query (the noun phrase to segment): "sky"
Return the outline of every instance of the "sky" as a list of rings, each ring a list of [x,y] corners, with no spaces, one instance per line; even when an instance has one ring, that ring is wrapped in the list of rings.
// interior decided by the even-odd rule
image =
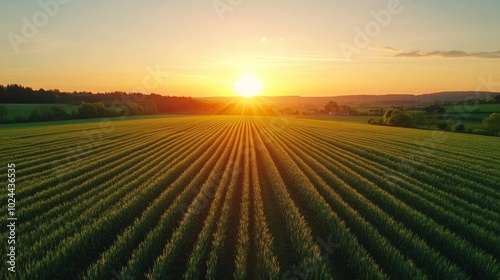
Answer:
[[[147,0],[140,1],[124,0],[60,0],[16,1],[0,0],[0,84],[19,84],[34,88],[100,92],[122,91],[166,94],[198,97],[235,95],[233,83],[245,73],[252,73],[263,82],[263,95],[331,96],[353,94],[421,94],[442,91],[492,90],[500,91],[500,0],[366,0],[318,0],[314,1],[284,0]]]

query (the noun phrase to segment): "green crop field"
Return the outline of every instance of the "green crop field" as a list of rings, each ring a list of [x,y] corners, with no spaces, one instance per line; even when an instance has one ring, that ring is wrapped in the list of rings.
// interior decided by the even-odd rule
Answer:
[[[444,106],[446,112],[445,116],[448,118],[454,119],[456,123],[463,123],[466,128],[474,129],[481,125],[483,120],[493,113],[500,113],[500,104],[473,104],[469,106],[459,105],[448,105]]]
[[[468,105],[458,104],[456,105],[448,105],[444,106],[446,112],[453,113],[491,113],[496,113],[500,112],[500,104],[474,104]]]
[[[125,120],[45,123],[1,126],[0,153],[4,182],[1,201],[15,198],[15,209],[8,212],[8,203],[1,203],[1,221],[15,215],[15,266],[17,279],[339,279],[500,279],[500,138],[300,118],[223,116],[164,117],[166,118],[132,118]],[[0,229],[4,246],[2,261],[7,261],[9,228],[3,225]],[[15,188],[8,192],[7,172],[15,172]],[[10,273],[2,268],[0,279],[9,279]]]

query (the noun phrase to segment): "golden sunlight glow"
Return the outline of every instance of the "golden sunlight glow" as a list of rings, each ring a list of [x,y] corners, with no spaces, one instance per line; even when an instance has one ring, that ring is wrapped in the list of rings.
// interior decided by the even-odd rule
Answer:
[[[261,93],[263,88],[263,85],[259,78],[252,74],[247,72],[242,75],[239,80],[237,80],[234,84],[234,88],[237,94],[241,96],[249,98],[250,97],[257,95]]]

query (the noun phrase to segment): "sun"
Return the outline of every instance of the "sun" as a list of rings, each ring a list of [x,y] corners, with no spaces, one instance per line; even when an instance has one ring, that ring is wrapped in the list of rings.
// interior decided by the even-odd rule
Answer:
[[[234,83],[234,88],[237,94],[241,96],[249,98],[250,97],[255,96],[261,93],[263,88],[263,84],[258,77],[257,77],[251,73],[246,72]]]

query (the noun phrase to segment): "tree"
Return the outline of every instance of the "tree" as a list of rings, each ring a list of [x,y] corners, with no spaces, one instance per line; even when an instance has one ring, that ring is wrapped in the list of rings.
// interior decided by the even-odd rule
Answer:
[[[481,127],[487,132],[490,133],[497,135],[500,134],[500,113],[494,113],[487,117],[488,118],[483,119]]]
[[[53,117],[53,119],[58,120],[67,120],[71,118],[70,114],[69,114],[65,111],[59,107],[55,106],[52,106],[51,109],[51,113]]]
[[[85,103],[81,105],[80,105],[79,109],[79,113],[78,113],[81,118],[95,118],[106,117],[110,116],[110,113],[102,102],[98,102],[96,103]]]
[[[495,103],[500,103],[500,94],[498,94],[494,96]]]
[[[437,105],[432,105],[425,108],[423,109],[428,113],[444,114],[445,112],[445,108]]]
[[[426,112],[422,111],[416,111],[418,112],[413,112],[409,113],[412,118],[413,125],[418,126],[422,126],[426,124],[426,116],[427,116]]]
[[[383,118],[384,122],[387,122],[387,124],[390,117],[391,117],[394,110],[395,109],[389,109],[384,113]]]
[[[331,101],[329,101],[324,107],[326,112],[328,113],[333,112],[337,112],[339,110],[339,106],[337,102]]]
[[[408,114],[399,110],[395,109],[397,110],[393,110],[393,111],[389,119],[388,118],[388,123],[393,126],[404,127],[412,127],[413,125],[412,117]]]
[[[487,96],[486,98],[486,102],[489,103],[495,103],[495,97],[490,95],[491,96]]]
[[[432,126],[437,124],[437,119],[435,114],[431,114],[427,115],[427,116],[425,120],[425,124],[429,129]]]
[[[18,116],[14,118],[14,122],[17,123],[27,122],[28,120],[27,118],[20,116]]]
[[[455,131],[459,132],[463,132],[465,129],[465,128],[464,124],[460,124],[455,127]]]
[[[439,129],[444,130],[450,130],[452,125],[451,122],[447,121],[439,121],[437,125]]]
[[[42,119],[41,112],[37,109],[36,108],[32,110],[28,117],[28,121],[34,122],[38,121],[42,121]]]
[[[6,106],[2,105],[0,105],[0,123],[2,123],[7,122],[8,118],[8,111]]]

